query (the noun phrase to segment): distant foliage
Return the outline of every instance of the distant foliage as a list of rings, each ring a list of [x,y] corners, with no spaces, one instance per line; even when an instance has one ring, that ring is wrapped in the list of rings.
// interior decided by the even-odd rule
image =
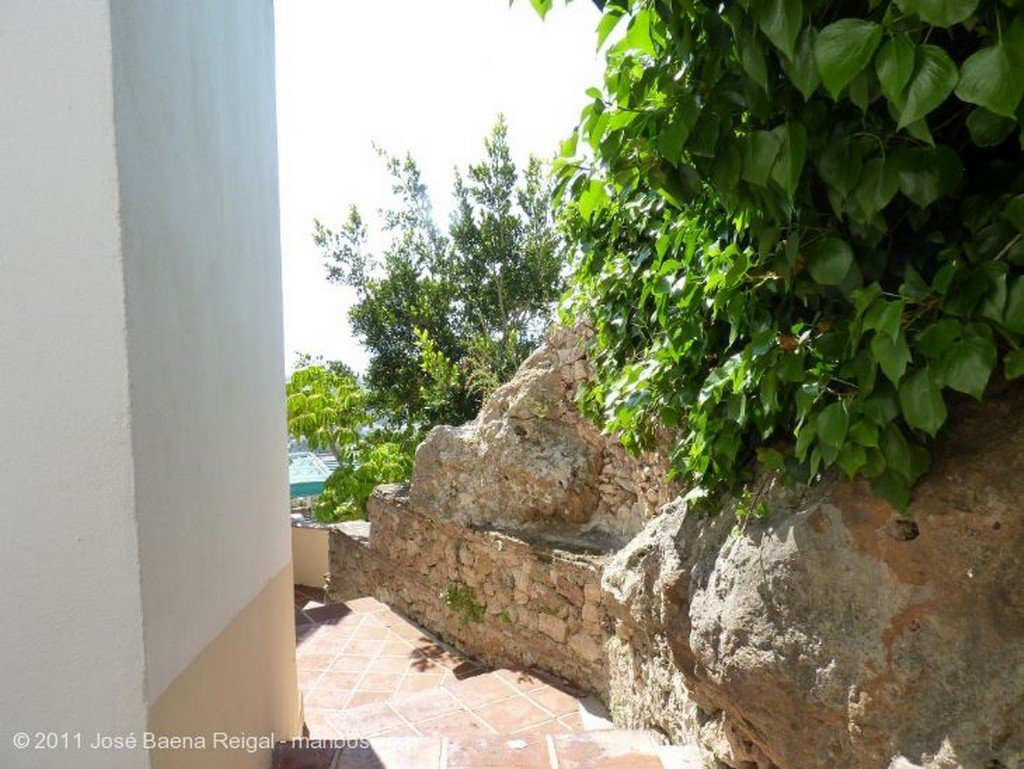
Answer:
[[[332,230],[317,221],[314,240],[322,249],[330,280],[356,288],[357,301],[348,314],[353,330],[371,355],[366,380],[374,405],[394,423],[424,430],[439,423],[458,424],[474,418],[484,395],[510,378],[520,363],[538,343],[564,287],[563,271],[567,260],[552,217],[549,183],[540,162],[533,158],[521,173],[511,159],[504,119],[499,119],[485,143],[486,158],[455,176],[453,192],[456,207],[446,233],[435,223],[429,195],[413,158],[398,159],[381,152],[393,181],[396,207],[384,212],[385,247],[374,252],[362,214],[354,206],[339,231]]]
[[[595,324],[598,379],[583,403],[630,447],[645,446],[659,424],[675,428],[674,467],[697,496],[744,481],[753,457],[807,480],[829,466],[870,480],[875,491],[905,510],[912,485],[929,467],[929,444],[947,420],[949,402],[958,397],[982,398],[992,378],[1017,379],[1024,371],[1024,133],[1024,5],[1014,0],[827,2],[811,0],[607,0],[598,28],[599,42],[624,26],[624,34],[609,50],[604,86],[592,89],[578,130],[564,148],[559,187],[563,219],[579,252],[568,311]],[[545,13],[551,2],[532,2]]]
[[[369,396],[352,371],[342,364],[302,358],[286,386],[289,434],[297,440],[304,440],[311,449],[330,451],[340,464],[328,479],[314,506],[314,518],[327,522],[366,518],[368,499],[374,488],[381,483],[406,481],[410,475],[416,442],[414,435],[390,429],[371,409]]]

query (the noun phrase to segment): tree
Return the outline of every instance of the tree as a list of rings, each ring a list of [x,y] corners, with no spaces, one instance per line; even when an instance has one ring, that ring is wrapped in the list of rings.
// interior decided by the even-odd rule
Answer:
[[[325,364],[301,356],[295,371],[286,385],[286,399],[288,432],[294,439],[304,439],[311,450],[329,450],[340,464],[344,461],[351,445],[357,441],[361,430],[368,426],[368,415],[366,409],[366,393],[360,386],[353,372],[346,365],[336,362]]]
[[[829,467],[870,479],[873,489],[904,510],[913,484],[928,468],[930,443],[948,418],[948,404],[962,397],[982,398],[993,376],[1013,380],[1024,374],[1024,114],[1024,6],[995,0],[840,2],[817,0],[728,0],[708,4],[677,0],[607,0],[598,29],[602,43],[617,25],[627,24],[622,39],[609,49],[604,87],[593,89],[579,129],[566,145],[558,184],[564,222],[578,251],[572,288],[574,313],[593,322],[598,381],[584,399],[591,412],[632,447],[644,445],[662,424],[675,429],[674,470],[698,494],[732,487],[747,477],[751,457],[806,479]],[[552,0],[530,0],[543,15]]]
[[[342,363],[315,361],[303,356],[286,386],[288,426],[289,434],[297,440],[304,440],[312,450],[329,450],[338,461],[338,467],[327,480],[314,508],[314,517],[325,522],[366,518],[368,497],[378,484],[407,480],[411,471],[415,444],[411,437],[382,426],[369,405],[370,398],[351,370]]]
[[[364,219],[354,206],[338,232],[316,221],[314,239],[323,252],[329,280],[354,287],[358,297],[348,316],[353,330],[370,353],[366,382],[376,409],[391,424],[425,429],[440,423],[460,423],[473,418],[485,393],[507,380],[539,340],[562,288],[563,247],[556,233],[550,207],[550,190],[539,161],[532,158],[521,175],[510,157],[505,121],[500,116],[485,144],[486,158],[456,176],[453,193],[457,207],[446,236],[435,223],[429,196],[413,158],[400,159],[383,153],[398,206],[384,212],[384,233],[389,241],[381,253],[372,253]]]

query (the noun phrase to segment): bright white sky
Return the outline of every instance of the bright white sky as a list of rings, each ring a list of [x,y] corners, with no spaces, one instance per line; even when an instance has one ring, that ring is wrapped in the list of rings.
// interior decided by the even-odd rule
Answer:
[[[601,81],[602,58],[595,53],[595,32],[600,15],[591,0],[576,0],[565,7],[559,2],[543,23],[526,0],[517,0],[510,10],[507,0],[275,0],[278,120],[286,366],[291,369],[298,351],[344,361],[362,371],[367,356],[349,334],[346,312],[351,299],[350,290],[328,284],[320,255],[312,240],[313,218],[336,230],[351,204],[357,205],[373,230],[377,210],[388,203],[389,182],[383,165],[371,147],[374,142],[395,154],[412,153],[422,170],[441,223],[447,225],[453,170],[483,158],[483,142],[500,111],[508,118],[510,146],[518,163],[531,153],[548,159],[575,125],[587,100],[583,91]]]

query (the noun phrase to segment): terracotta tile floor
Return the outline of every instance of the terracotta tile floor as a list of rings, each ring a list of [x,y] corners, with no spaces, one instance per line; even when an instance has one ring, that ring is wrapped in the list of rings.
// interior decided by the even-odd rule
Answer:
[[[279,743],[275,751],[274,769],[665,769],[700,769],[701,763],[692,757],[670,758],[651,732],[585,731],[576,694],[563,684],[522,670],[489,670],[463,657],[376,600],[365,597],[342,605],[324,605],[316,590],[295,587],[298,672],[310,741],[331,740],[329,747],[316,742]]]
[[[345,604],[325,605],[311,588],[295,588],[296,606],[297,663],[309,736],[316,739],[407,735],[464,734],[515,734],[521,732],[563,733],[581,729],[577,699],[571,691],[526,671],[490,671],[461,656],[375,599],[362,598]]]

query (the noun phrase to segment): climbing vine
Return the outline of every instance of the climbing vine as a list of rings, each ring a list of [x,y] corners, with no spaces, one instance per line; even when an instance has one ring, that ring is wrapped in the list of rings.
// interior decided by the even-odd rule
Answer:
[[[661,425],[674,429],[674,471],[698,496],[743,482],[753,458],[807,480],[828,467],[869,479],[874,491],[905,510],[912,486],[929,466],[929,445],[946,421],[952,399],[982,397],[994,377],[1013,380],[1024,374],[1024,133],[1024,4],[1017,0],[886,0],[831,2],[808,0],[607,0],[598,26],[599,45],[619,34],[608,50],[604,84],[591,90],[578,130],[563,146],[558,197],[563,221],[579,253],[566,313],[593,324],[598,381],[582,395],[583,406],[633,449],[646,446]],[[540,12],[552,3],[533,1]]]

